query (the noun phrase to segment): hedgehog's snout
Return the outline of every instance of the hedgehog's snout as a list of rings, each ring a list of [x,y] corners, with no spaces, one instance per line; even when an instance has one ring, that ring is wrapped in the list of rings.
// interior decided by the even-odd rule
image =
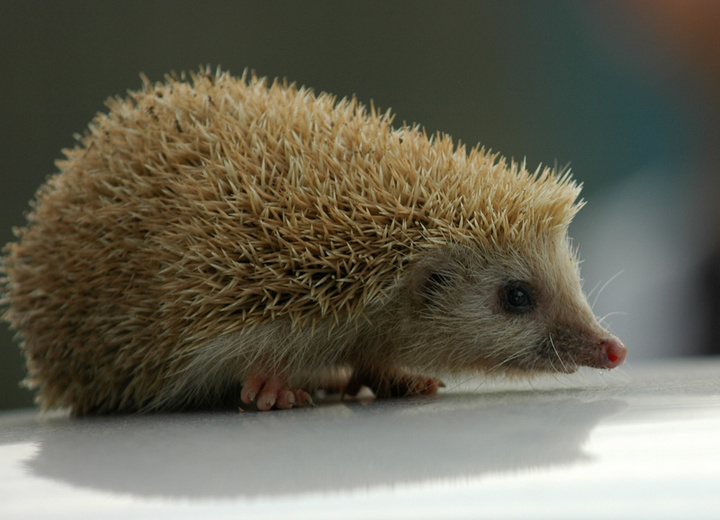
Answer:
[[[619,366],[623,364],[626,358],[627,353],[627,349],[621,341],[615,337],[613,336],[601,341],[599,346],[596,350],[595,355],[595,362],[594,367],[611,369]]]

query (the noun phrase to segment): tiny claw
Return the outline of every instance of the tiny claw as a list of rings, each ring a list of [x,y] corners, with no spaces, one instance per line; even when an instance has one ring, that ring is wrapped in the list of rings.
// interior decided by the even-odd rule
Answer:
[[[246,404],[253,404],[257,398],[260,391],[265,383],[265,379],[260,376],[256,375],[251,377],[243,383],[241,394],[241,401]]]
[[[305,391],[301,389],[288,389],[285,380],[279,377],[267,377],[259,375],[253,375],[244,382],[241,392],[241,401],[246,404],[255,404],[256,409],[260,411],[265,411],[273,409],[288,409],[309,404],[315,406],[309,394]]]
[[[276,401],[274,396],[268,396],[263,399],[257,399],[256,404],[257,409],[261,411],[267,411],[271,409],[275,405],[275,401]]]
[[[311,396],[306,391],[298,389],[293,391],[294,396],[296,405],[300,407],[308,405],[312,407],[316,407],[314,403]]]
[[[288,390],[284,391],[280,390],[277,395],[277,399],[275,404],[276,408],[281,409],[289,409],[294,406],[296,401],[295,396],[293,392]]]
[[[246,390],[244,387],[241,393],[241,401],[246,404],[251,404],[254,402],[256,395],[254,391],[252,390]]]

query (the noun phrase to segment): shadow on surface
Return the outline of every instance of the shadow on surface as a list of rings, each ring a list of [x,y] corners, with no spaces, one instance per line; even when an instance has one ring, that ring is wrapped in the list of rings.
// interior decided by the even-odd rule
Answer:
[[[63,417],[49,418],[39,423],[34,415],[5,435],[5,443],[27,441],[29,432],[40,449],[24,465],[31,474],[79,487],[133,495],[202,498],[260,497],[367,489],[371,487],[479,477],[484,474],[576,463],[587,459],[581,448],[596,424],[628,406],[621,399],[583,400],[565,392],[503,392],[494,394],[445,394],[438,398],[329,403],[313,408],[274,413],[157,415],[68,419]]]

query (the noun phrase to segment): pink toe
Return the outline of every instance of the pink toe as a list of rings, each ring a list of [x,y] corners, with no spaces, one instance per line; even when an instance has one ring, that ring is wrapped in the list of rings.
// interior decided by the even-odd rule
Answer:
[[[293,407],[295,403],[295,396],[292,391],[286,390],[280,390],[277,395],[277,399],[275,404],[276,408],[281,409],[289,409]]]
[[[305,391],[300,389],[296,389],[298,390],[293,390],[296,406],[302,407],[307,405],[314,406],[314,403],[311,396]]]
[[[243,382],[240,398],[244,404],[254,404],[258,410],[264,411],[274,409],[290,409],[297,406],[313,405],[312,399],[308,393],[300,389],[288,390],[285,380],[278,377],[269,377],[258,375],[253,375]]]
[[[255,400],[264,384],[265,379],[260,376],[252,376],[245,381],[242,386],[241,397],[242,402],[246,404],[252,404]]]
[[[256,403],[258,410],[270,410],[277,402],[279,393],[283,390],[285,385],[283,381],[278,378],[274,377],[265,381],[261,391],[257,398]]]

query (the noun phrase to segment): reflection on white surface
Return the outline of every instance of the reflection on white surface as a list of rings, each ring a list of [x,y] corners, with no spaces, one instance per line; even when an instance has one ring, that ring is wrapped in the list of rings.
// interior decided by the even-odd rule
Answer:
[[[0,518],[207,518],[667,518],[719,518],[720,506],[720,359],[634,371],[629,368],[623,382],[610,382],[604,387],[534,384],[535,389],[498,387],[470,392],[458,388],[437,398],[325,404],[312,409],[275,413],[201,414],[111,417],[73,420],[53,415],[40,420],[34,412],[0,415]]]

